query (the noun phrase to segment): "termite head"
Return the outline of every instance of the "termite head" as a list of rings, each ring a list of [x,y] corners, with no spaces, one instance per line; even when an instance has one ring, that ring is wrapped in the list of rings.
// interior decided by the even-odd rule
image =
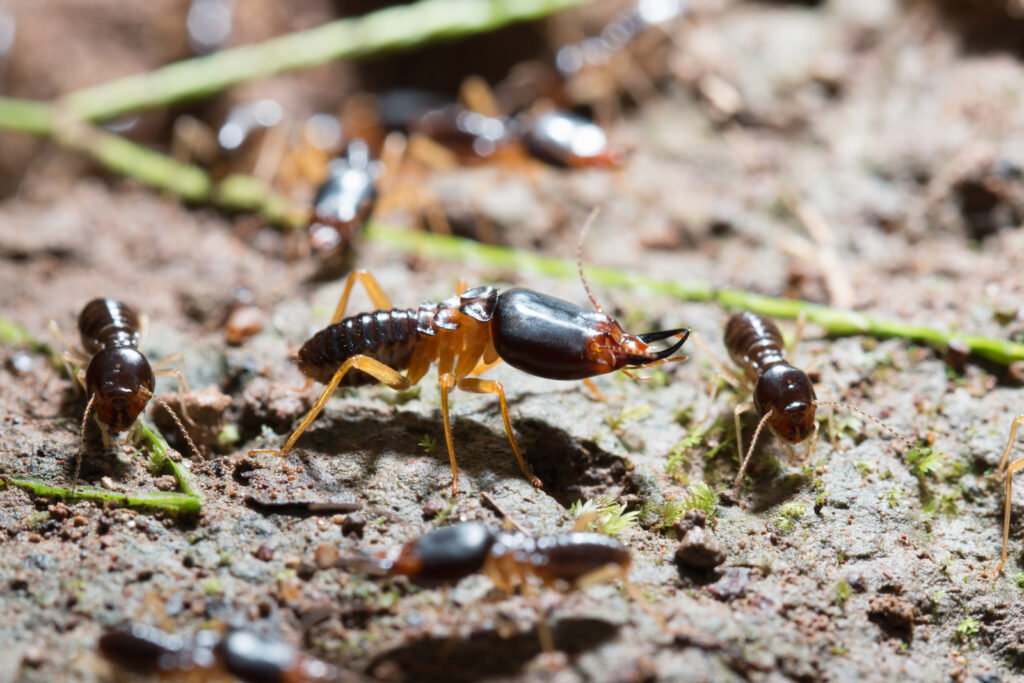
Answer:
[[[496,538],[496,533],[484,524],[473,522],[465,522],[430,532],[404,545],[389,557],[380,561],[378,566],[394,574],[401,574],[419,583],[430,585],[456,581],[480,570]]]
[[[757,381],[754,392],[754,401],[757,411],[764,416],[769,410],[773,413],[768,420],[768,426],[781,439],[790,444],[799,443],[810,437],[814,430],[815,420],[816,397],[811,379],[804,372],[792,366],[782,364],[769,367]]]
[[[530,290],[518,288],[501,293],[491,319],[492,340],[501,359],[524,372],[551,379],[570,380],[582,379],[630,367],[636,367],[666,360],[682,346],[690,331],[686,329],[659,331],[637,336],[625,333],[618,322],[601,312],[584,309],[569,302]],[[679,340],[665,349],[654,349],[650,343],[680,335]]]
[[[153,394],[155,378],[152,368],[143,354],[135,348],[123,346],[115,346],[102,349],[93,356],[86,372],[86,392],[94,398],[96,414],[100,422],[115,433],[127,430],[145,408]]]

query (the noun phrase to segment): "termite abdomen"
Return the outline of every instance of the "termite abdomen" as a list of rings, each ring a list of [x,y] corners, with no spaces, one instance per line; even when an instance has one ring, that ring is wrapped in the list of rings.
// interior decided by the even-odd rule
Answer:
[[[537,565],[535,571],[549,580],[562,581],[571,584],[599,569],[611,565],[627,570],[631,561],[631,556],[627,548],[614,539],[602,534],[576,532],[569,534],[538,539],[536,545],[539,556],[544,558],[544,562]]]
[[[96,298],[85,305],[78,318],[78,325],[82,343],[86,353],[95,354],[103,348],[118,346],[134,347],[138,345],[141,325],[139,317],[133,309],[120,301],[108,298]]]
[[[769,366],[786,362],[784,356],[784,344],[781,332],[774,322],[762,316],[745,311],[731,316],[725,328],[724,342],[733,361],[742,367],[751,381],[755,381]]]
[[[396,370],[401,370],[407,367],[413,352],[418,333],[418,312],[411,309],[393,309],[360,314],[328,326],[306,341],[296,355],[296,362],[304,375],[324,384],[328,383],[341,364],[353,356],[361,354],[371,357]],[[377,382],[372,377],[355,369],[344,377],[341,386],[358,386]]]

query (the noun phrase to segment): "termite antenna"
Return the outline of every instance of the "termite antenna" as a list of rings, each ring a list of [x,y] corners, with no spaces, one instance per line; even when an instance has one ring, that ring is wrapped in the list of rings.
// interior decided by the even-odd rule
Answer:
[[[918,445],[908,437],[902,434],[883,422],[881,420],[865,411],[846,403],[831,401],[816,401],[815,405],[820,406],[827,405],[843,407],[857,413],[873,422],[893,436],[905,443],[908,447],[914,450],[918,450]]]
[[[584,274],[582,256],[584,239],[587,233],[600,212],[600,207],[595,206],[584,223],[580,231],[577,247],[577,260],[578,272],[589,299],[594,306],[597,312],[603,314],[603,310],[594,297]]]
[[[178,427],[182,435],[185,439],[196,458],[200,457],[199,452],[196,446],[181,421],[171,407],[161,398],[146,389],[142,386],[142,390],[149,398],[154,400],[160,404],[170,415]]]
[[[764,426],[770,417],[774,414],[774,410],[769,410],[761,419],[755,431],[750,445],[741,465],[740,469],[735,480],[738,485],[741,482],[743,475],[752,456],[760,434]]]
[[[75,493],[80,472],[86,440],[86,432],[88,421],[92,413],[94,406],[96,395],[94,392],[90,397],[85,410],[80,431],[80,449],[76,455],[75,466],[72,481],[72,494]]]

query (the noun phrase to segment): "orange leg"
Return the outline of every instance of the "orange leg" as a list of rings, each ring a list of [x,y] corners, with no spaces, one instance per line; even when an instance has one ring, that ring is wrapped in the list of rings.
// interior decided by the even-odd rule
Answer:
[[[439,374],[439,381],[441,393],[443,423],[447,450],[449,455],[451,467],[453,475],[452,490],[454,495],[458,495],[458,468],[454,452],[454,448],[449,415],[449,406],[448,395],[456,383],[455,376],[449,372]]]
[[[392,306],[391,301],[375,278],[368,270],[358,269],[349,274],[342,295],[331,319],[331,324],[339,322],[343,316],[353,287],[356,280],[362,283],[376,310],[390,310]]]
[[[499,397],[501,411],[508,438],[520,468],[525,477],[536,487],[542,488],[542,482],[528,470],[527,464],[520,451],[514,436],[510,419],[507,403],[502,384],[494,380],[485,380],[477,378],[462,378],[457,385],[460,389],[473,393],[490,394],[495,394]]]
[[[999,573],[1004,565],[1007,558],[1007,549],[1012,499],[1012,475],[1017,471],[1024,468],[1024,457],[1009,464],[1005,471],[1005,506],[1003,530],[1003,543],[1000,563],[992,573],[994,575]],[[1024,424],[1024,415],[1017,415],[1012,424],[1009,437],[999,467],[995,476],[1001,476],[1006,465],[1011,448],[1015,441],[1016,431],[1019,425]]]
[[[257,453],[268,452],[283,455],[289,451],[301,435],[321,412],[328,399],[336,390],[346,373],[353,368],[364,372],[372,376],[382,383],[397,391],[403,391],[409,388],[411,384],[408,379],[390,367],[374,359],[364,355],[356,355],[345,361],[336,372],[321,394],[316,402],[280,450],[266,449],[253,450],[249,453]]]

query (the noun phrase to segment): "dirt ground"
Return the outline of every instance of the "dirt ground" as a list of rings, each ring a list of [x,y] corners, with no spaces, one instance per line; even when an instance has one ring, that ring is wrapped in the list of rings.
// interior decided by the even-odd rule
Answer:
[[[821,398],[849,402],[910,437],[930,440],[943,456],[930,468],[908,461],[902,444],[848,410],[835,414],[836,445],[820,438],[812,462],[791,464],[775,437],[762,440],[748,484],[737,488],[731,409],[749,397],[726,387],[708,403],[716,365],[698,345],[686,344],[690,358],[643,384],[617,375],[597,380],[610,400],[596,403],[578,383],[549,382],[501,365],[489,374],[506,386],[519,444],[545,488],[534,490],[517,469],[493,398],[456,393],[452,412],[462,491],[453,498],[443,445],[439,392],[431,373],[412,394],[372,387],[339,392],[286,461],[248,451],[278,445],[316,394],[284,391],[302,382],[288,355],[329,319],[344,281],[315,277],[311,260],[292,256],[294,241],[251,217],[221,215],[110,177],[45,143],[3,134],[0,222],[0,311],[46,342],[51,318],[72,340],[76,313],[95,295],[121,298],[149,316],[148,356],[183,353],[191,387],[218,389],[231,403],[203,417],[210,441],[203,459],[185,459],[205,500],[198,520],[34,499],[15,487],[0,490],[1,680],[107,680],[122,676],[97,654],[96,639],[109,629],[142,622],[187,635],[217,624],[277,635],[304,651],[383,680],[1012,681],[1024,675],[1021,493],[1010,522],[1010,557],[1000,578],[986,577],[999,560],[1004,499],[1001,482],[991,479],[1020,403],[1019,373],[897,340],[829,339],[811,326],[793,361],[814,368]],[[586,262],[666,278],[833,303],[914,323],[1024,340],[1024,42],[1014,3],[871,0],[781,3],[692,2],[647,55],[647,79],[626,68],[614,95],[575,83],[631,157],[621,170],[567,171],[538,166],[484,165],[425,175],[421,182],[453,218],[473,216],[498,243],[573,258],[578,228],[594,205],[603,209],[586,241]],[[645,515],[619,537],[634,553],[630,577],[670,625],[667,632],[613,583],[567,595],[501,596],[480,576],[446,592],[316,566],[315,550],[330,543],[343,555],[387,550],[455,518],[500,523],[481,492],[539,535],[569,530],[573,501],[611,496]],[[5,63],[4,94],[43,97],[188,55],[175,21],[187,3],[146,4],[151,15],[103,1],[89,17],[55,10],[42,22],[32,1],[7,3],[20,31]],[[0,471],[64,484],[71,474],[84,402],[41,355],[0,347]],[[402,307],[451,296],[457,282],[522,285],[584,304],[581,283],[423,258],[364,241],[353,256]],[[726,312],[719,307],[595,286],[596,297],[633,332],[689,325],[719,357]],[[714,533],[728,558],[715,571],[692,570],[674,560],[678,541],[657,514],[703,480],[718,493]],[[406,57],[277,78],[244,92],[275,94],[301,115],[326,106],[318,83],[335,79],[338,103],[349,88],[392,85]],[[504,64],[490,57],[480,69],[500,72],[526,58],[550,59],[549,41],[575,39],[624,6],[600,4],[523,29],[535,37]],[[161,484],[127,442],[108,453],[89,453],[82,480],[149,492]],[[305,2],[291,14],[264,0],[231,38],[239,43],[314,24],[331,17],[331,3]],[[225,318],[240,300],[258,308],[264,329],[238,346],[225,345]],[[149,115],[135,136],[155,146],[168,143],[170,112]],[[546,610],[562,657],[541,654],[537,610]],[[42,45],[62,40],[82,61],[62,70]],[[215,120],[238,91],[188,110]],[[161,41],[110,41],[149,26]],[[377,217],[401,225],[408,211]],[[370,306],[359,291],[350,311]]]

